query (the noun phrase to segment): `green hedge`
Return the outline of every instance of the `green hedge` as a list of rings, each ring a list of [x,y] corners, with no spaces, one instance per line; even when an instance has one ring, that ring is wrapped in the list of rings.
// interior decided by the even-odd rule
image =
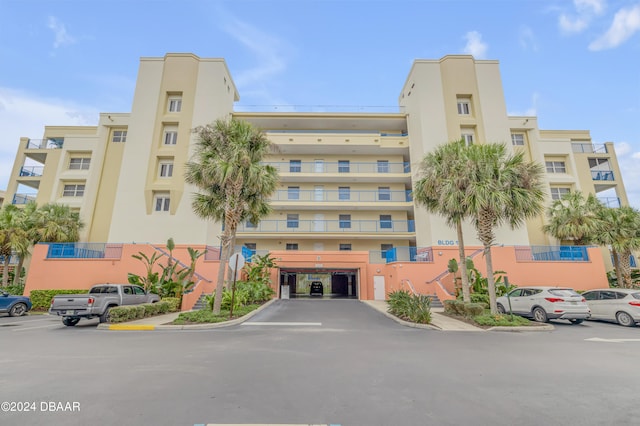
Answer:
[[[166,298],[156,303],[127,306],[120,306],[111,308],[109,315],[111,323],[120,323],[168,313],[177,311],[175,300],[170,300],[175,298]]]
[[[80,289],[68,290],[65,289],[61,290],[32,290],[29,296],[33,306],[31,310],[48,310],[50,307],[51,301],[55,295],[62,294],[84,294],[88,293],[88,289]]]
[[[445,313],[462,316],[470,318],[480,315],[484,312],[485,307],[485,303],[465,303],[460,300],[446,300],[444,303],[445,309]]]
[[[431,300],[429,296],[412,294],[407,291],[399,290],[389,294],[388,304],[389,306],[388,312],[402,319],[416,323],[429,324],[431,320],[430,302]]]

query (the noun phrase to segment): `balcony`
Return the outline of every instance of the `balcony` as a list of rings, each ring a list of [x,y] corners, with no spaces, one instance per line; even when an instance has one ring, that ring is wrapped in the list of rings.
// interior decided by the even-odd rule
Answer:
[[[36,194],[15,193],[13,197],[12,202],[12,204],[17,205],[23,205],[28,203],[31,201],[36,201],[37,194]]]
[[[63,147],[64,142],[64,138],[50,138],[46,139],[29,139],[27,142],[26,149],[59,149]]]
[[[584,262],[589,261],[589,258],[586,246],[516,246],[515,248],[516,262],[522,262],[543,261],[545,262],[556,261]]]
[[[41,177],[43,173],[44,166],[23,166],[20,171],[19,176],[24,177]]]
[[[278,201],[301,202],[307,203],[310,202],[338,202],[342,203],[357,202],[380,202],[384,203],[413,202],[410,190],[391,190],[387,191],[369,190],[352,190],[348,191],[332,190],[277,190],[270,201]]]
[[[617,208],[621,207],[620,197],[598,197],[598,200],[605,206],[609,208]]]
[[[121,259],[123,244],[98,243],[77,243],[48,243],[47,259]]]
[[[262,164],[274,166],[280,173],[328,173],[361,174],[403,174],[411,172],[410,163],[406,162],[391,162],[387,163],[367,162],[351,162],[347,163],[341,162],[301,162],[297,163],[285,162],[266,162]]]
[[[607,154],[608,152],[606,145],[602,144],[578,143],[572,143],[572,151],[575,153],[586,153]]]
[[[613,171],[596,170],[592,170],[591,172],[592,180],[601,181],[615,181]]]
[[[432,247],[395,247],[391,249],[382,251],[369,251],[369,262],[373,264],[396,262],[398,261],[407,262],[414,262],[433,263],[434,260]]]
[[[370,220],[263,220],[254,226],[246,223],[238,224],[237,233],[274,233],[283,234],[294,233],[298,234],[303,233],[337,233],[341,234],[360,233],[411,233],[415,232],[415,225],[413,220],[392,220],[388,221]]]

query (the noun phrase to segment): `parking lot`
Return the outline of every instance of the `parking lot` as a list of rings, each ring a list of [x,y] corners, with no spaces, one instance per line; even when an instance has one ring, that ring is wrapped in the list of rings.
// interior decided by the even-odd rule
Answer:
[[[79,402],[80,411],[56,412],[38,410],[30,412],[0,412],[0,425],[147,424],[268,423],[319,423],[349,425],[449,425],[636,424],[637,358],[640,353],[640,328],[626,328],[614,324],[587,322],[578,326],[556,320],[552,332],[448,332],[404,327],[357,300],[278,301],[243,325],[214,330],[116,332],[96,329],[97,320],[83,321],[76,327],[64,327],[58,318],[38,315],[18,318],[0,317],[0,401]]]

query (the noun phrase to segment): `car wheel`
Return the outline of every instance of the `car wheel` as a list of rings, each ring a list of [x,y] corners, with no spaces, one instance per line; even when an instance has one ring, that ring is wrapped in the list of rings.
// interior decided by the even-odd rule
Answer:
[[[625,312],[618,312],[616,315],[616,319],[619,324],[623,326],[630,327],[634,326],[635,322],[631,316]]]
[[[533,311],[533,317],[535,321],[544,323],[548,321],[548,318],[546,313],[544,309],[540,307],[536,307]]]
[[[499,303],[498,302],[497,307],[498,313],[503,314],[507,313],[506,312],[506,311],[503,305]]]
[[[580,324],[585,320],[581,319],[570,319],[570,322],[575,325]]]
[[[66,317],[62,319],[63,324],[66,326],[74,326],[79,322],[80,318],[76,318]]]
[[[100,323],[104,323],[109,322],[110,318],[110,311],[111,307],[108,307],[103,314],[99,317],[99,321]]]
[[[27,306],[23,303],[17,303],[10,309],[9,314],[11,317],[15,317],[24,315],[27,311]]]

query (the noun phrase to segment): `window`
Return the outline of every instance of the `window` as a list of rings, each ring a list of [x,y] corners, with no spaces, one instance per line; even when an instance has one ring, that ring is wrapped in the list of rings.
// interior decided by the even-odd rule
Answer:
[[[552,200],[561,200],[564,195],[569,194],[570,190],[569,188],[555,187],[550,187],[550,192]]]
[[[85,170],[89,169],[91,159],[89,158],[70,158],[69,167],[70,170]]]
[[[85,185],[83,184],[65,184],[64,186],[63,193],[63,197],[81,197],[84,195]]]
[[[383,229],[391,229],[392,227],[392,216],[390,215],[380,215],[380,228]]]
[[[299,215],[297,214],[287,214],[287,228],[298,228],[299,226]]]
[[[339,228],[344,229],[352,228],[351,227],[351,215],[349,214],[343,214],[339,215]]]
[[[339,200],[343,201],[346,200],[350,200],[350,187],[340,187],[339,186],[338,191]]]
[[[349,243],[342,243],[340,244],[339,245],[339,251],[351,251],[352,249],[352,245]]]
[[[299,200],[300,196],[300,188],[296,186],[289,186],[287,191],[289,200]]]
[[[172,177],[173,171],[173,162],[161,162],[159,166],[159,176],[165,178]]]
[[[512,133],[511,136],[512,141],[512,145],[517,146],[524,146],[524,134],[520,133]]]
[[[378,187],[378,201],[390,201],[391,199],[391,194],[390,187]]]
[[[173,113],[181,111],[182,99],[181,95],[172,95],[174,96],[169,96],[168,101],[168,111]]]
[[[286,250],[298,250],[298,243],[286,243]]]
[[[588,160],[589,166],[591,169],[602,170],[610,170],[609,164],[608,163],[608,159],[604,158],[589,158]]]
[[[377,160],[377,172],[380,173],[389,173],[389,161],[387,160]]]
[[[339,160],[338,163],[338,172],[341,173],[349,173],[350,171],[350,161],[348,160]]]
[[[458,114],[461,115],[470,115],[471,113],[471,99],[467,97],[458,97],[457,102],[457,106]]]
[[[290,160],[290,164],[289,171],[292,173],[297,173],[301,172],[301,160]]]
[[[545,161],[546,171],[549,173],[566,173],[566,166],[564,161]]]
[[[159,212],[165,212],[169,211],[170,203],[170,198],[169,193],[157,193],[154,198],[155,200],[154,211]]]
[[[387,251],[392,250],[393,248],[393,244],[381,244],[381,257],[385,258],[386,256]]]
[[[112,136],[112,142],[126,142],[127,135],[127,131],[125,130],[114,130]]]
[[[464,141],[467,146],[472,145],[474,142],[474,134],[472,130],[463,130],[461,137]]]
[[[176,145],[177,143],[177,131],[173,130],[165,130],[164,135],[164,144],[167,145]]]
[[[257,249],[257,245],[256,243],[252,243],[246,242],[248,243],[244,243],[244,245],[247,249],[256,251],[255,250]]]

